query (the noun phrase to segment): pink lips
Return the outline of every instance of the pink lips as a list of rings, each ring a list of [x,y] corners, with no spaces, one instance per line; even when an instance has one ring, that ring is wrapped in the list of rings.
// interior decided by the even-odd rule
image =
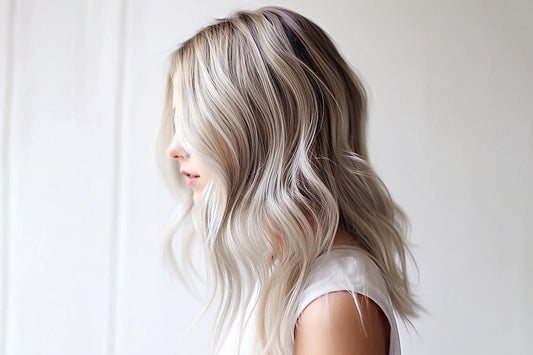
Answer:
[[[183,170],[179,171],[184,175],[188,177],[190,179],[187,182],[187,186],[193,186],[191,185],[195,183],[194,182],[200,177],[197,175],[195,175]]]
[[[194,185],[194,182],[199,178],[197,177],[193,177],[195,178],[190,178],[187,182],[187,186],[192,186],[193,183]]]

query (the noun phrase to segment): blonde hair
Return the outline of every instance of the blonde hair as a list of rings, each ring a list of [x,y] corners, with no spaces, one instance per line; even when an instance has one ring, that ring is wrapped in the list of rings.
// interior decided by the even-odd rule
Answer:
[[[367,98],[363,85],[349,65],[341,56],[329,36],[316,24],[302,15],[280,7],[268,6],[252,11],[241,10],[202,29],[172,53],[168,77],[165,107],[158,143],[158,159],[172,189],[182,196],[183,202],[168,225],[165,242],[165,254],[182,280],[190,285],[195,269],[190,256],[194,240],[201,240],[213,289],[208,306],[218,299],[214,338],[218,348],[230,325],[235,322],[240,305],[250,305],[253,292],[257,290],[257,354],[284,354],[293,342],[298,302],[312,263],[319,256],[332,248],[338,225],[343,226],[382,271],[396,314],[408,323],[422,309],[413,297],[406,269],[407,256],[411,256],[406,239],[408,220],[369,163],[366,143]],[[178,173],[179,163],[166,158],[166,147],[176,132],[186,151],[204,160],[214,173],[202,193],[202,199],[193,205],[191,195],[184,190],[184,177]],[[182,255],[177,260],[171,250],[175,234],[183,241]],[[171,107],[176,92],[176,108]]]

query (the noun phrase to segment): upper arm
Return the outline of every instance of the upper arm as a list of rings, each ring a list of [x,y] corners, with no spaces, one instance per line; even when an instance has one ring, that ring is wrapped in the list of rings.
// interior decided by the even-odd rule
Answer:
[[[350,354],[379,355],[388,355],[390,328],[387,318],[381,309],[370,299],[360,294],[356,294],[360,307],[360,313],[355,304],[352,295],[347,291],[330,292],[313,300],[301,313],[296,324],[293,355],[312,355],[317,354],[346,355]],[[361,322],[360,315],[362,316],[365,325]]]

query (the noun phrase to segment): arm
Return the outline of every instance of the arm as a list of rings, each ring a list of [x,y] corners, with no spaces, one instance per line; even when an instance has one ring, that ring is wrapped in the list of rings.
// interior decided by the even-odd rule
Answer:
[[[364,321],[364,328],[360,320],[359,313],[355,305],[352,295],[346,291],[330,292],[314,300],[302,311],[295,326],[295,337],[293,355],[388,355],[390,328],[387,318],[381,309],[370,299],[360,294],[356,295],[361,308],[362,317]]]

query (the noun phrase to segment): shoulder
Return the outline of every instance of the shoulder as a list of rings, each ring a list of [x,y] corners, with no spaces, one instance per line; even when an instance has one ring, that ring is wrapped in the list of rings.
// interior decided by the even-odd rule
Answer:
[[[360,294],[356,294],[358,308],[352,295],[349,291],[337,291],[325,294],[317,298],[307,305],[301,313],[295,326],[294,355],[333,354],[355,354],[356,349],[358,354],[381,355],[388,354],[390,328],[387,318],[379,306],[369,298]]]
[[[374,300],[382,307],[387,304],[387,287],[379,269],[365,253],[355,250],[333,250],[322,255],[314,261],[301,294],[297,311],[298,316],[308,306],[310,302],[320,296],[334,291],[351,290],[366,296]]]

